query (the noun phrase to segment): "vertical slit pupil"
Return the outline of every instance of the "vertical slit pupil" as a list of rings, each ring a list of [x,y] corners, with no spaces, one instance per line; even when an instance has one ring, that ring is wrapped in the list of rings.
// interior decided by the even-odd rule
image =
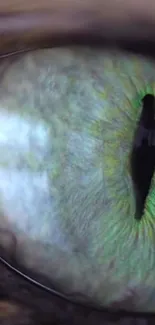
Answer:
[[[134,187],[136,203],[136,213],[135,218],[141,220],[144,210],[146,199],[148,195],[150,188],[152,179],[155,169],[155,96],[148,94],[143,97],[142,103],[142,110],[135,134],[135,137],[133,143],[131,157],[131,173]]]

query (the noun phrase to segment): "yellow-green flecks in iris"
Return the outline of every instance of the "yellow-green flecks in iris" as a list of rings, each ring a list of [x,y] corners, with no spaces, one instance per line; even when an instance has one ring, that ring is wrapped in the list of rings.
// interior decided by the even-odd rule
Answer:
[[[142,104],[142,100],[143,98],[146,94],[155,95],[155,85],[146,85],[146,87],[141,90],[137,95],[135,99],[134,99],[132,103],[133,107],[133,108],[138,109],[140,108]]]
[[[101,99],[103,100],[107,100],[108,99],[108,95],[107,91],[102,91],[100,92],[96,92],[97,96]]]
[[[53,179],[53,181],[58,179],[60,175],[60,168],[62,167],[57,168],[59,167],[55,167],[55,169],[54,167],[52,171],[51,171],[49,176],[52,181]]]
[[[101,137],[102,126],[102,122],[100,118],[99,120],[96,120],[91,124],[90,129],[90,134],[95,137]]]
[[[25,157],[25,162],[26,162],[28,167],[33,171],[37,171],[39,169],[39,165],[38,160],[36,156],[36,155],[31,152],[29,152]]]
[[[17,100],[13,100],[14,94],[8,99],[9,111],[18,112],[25,119],[30,116],[30,121],[39,121],[45,124],[45,129],[49,128],[47,140],[43,147],[36,147],[36,152],[24,153],[24,164],[38,175],[43,168],[46,174],[48,192],[50,199],[46,201],[48,209],[44,211],[38,220],[42,226],[42,236],[51,242],[50,253],[52,254],[55,248],[52,233],[57,233],[60,247],[63,251],[62,234],[66,238],[69,261],[77,260],[76,271],[74,267],[66,269],[68,263],[64,263],[65,269],[61,263],[61,255],[57,254],[58,266],[52,259],[53,269],[61,269],[64,281],[71,273],[71,278],[74,279],[75,289],[90,295],[83,287],[87,285],[86,278],[90,279],[89,284],[94,300],[105,306],[108,302],[118,298],[118,291],[123,292],[127,289],[131,279],[138,285],[145,281],[146,275],[151,277],[150,284],[154,287],[154,277],[155,261],[153,252],[155,241],[154,237],[155,225],[154,219],[155,185],[154,180],[147,199],[143,218],[139,221],[135,220],[135,195],[131,177],[130,154],[136,123],[142,108],[142,99],[147,94],[155,94],[154,76],[155,66],[148,62],[149,68],[145,67],[145,60],[135,56],[103,54],[99,55],[100,63],[96,52],[93,62],[94,75],[91,74],[92,64],[89,60],[88,55],[76,61],[77,53],[73,51],[72,64],[65,67],[65,87],[61,86],[61,79],[64,74],[64,54],[62,48],[57,62],[57,49],[53,59],[51,50],[48,61],[51,68],[46,64],[45,54],[38,60],[43,66],[42,74],[43,78],[39,79],[36,68],[36,76],[26,89],[26,96],[17,96],[24,90],[19,79],[15,88]],[[85,263],[89,265],[88,276],[82,278],[83,266],[79,258],[83,251],[82,242],[84,237],[89,248],[85,252]],[[17,66],[15,72],[8,76],[7,83],[14,86],[14,76],[17,72]],[[23,81],[29,77],[25,64]],[[75,254],[73,248],[76,244],[81,254]],[[94,278],[92,278],[91,265],[96,267]],[[4,107],[8,106],[4,99]],[[32,223],[36,229],[37,224]],[[137,305],[139,308],[139,302],[137,298]],[[93,252],[90,260],[90,252]],[[66,56],[68,61],[69,52]],[[57,219],[58,223],[52,222]],[[59,283],[61,279],[57,277]],[[53,88],[53,84],[57,86]]]

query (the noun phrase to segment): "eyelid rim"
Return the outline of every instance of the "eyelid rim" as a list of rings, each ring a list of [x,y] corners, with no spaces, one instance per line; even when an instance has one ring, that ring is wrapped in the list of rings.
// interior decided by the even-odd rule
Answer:
[[[113,47],[139,54],[143,54],[155,58],[155,28],[144,21],[144,27],[141,20],[135,22],[135,19],[128,19],[126,23],[123,19],[119,22],[114,20],[112,17],[110,22],[103,17],[99,19],[90,11],[77,11],[73,12],[65,10],[67,11],[36,13],[0,13],[0,36],[1,40],[0,45],[0,59],[11,56],[38,49],[45,48],[60,47],[74,45],[97,47]],[[145,26],[147,27],[144,34],[143,31]]]

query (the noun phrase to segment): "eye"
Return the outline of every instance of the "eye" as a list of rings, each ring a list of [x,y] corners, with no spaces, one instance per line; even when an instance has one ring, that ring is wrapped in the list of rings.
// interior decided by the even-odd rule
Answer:
[[[155,258],[154,250],[155,242],[155,183],[154,168],[155,162],[154,129],[155,63],[143,57],[114,51],[110,52],[99,50],[66,48],[38,51],[24,55],[10,63],[2,77],[0,91],[0,207],[1,211],[0,226],[12,231],[17,237],[16,249],[14,254],[18,265],[25,269],[28,275],[33,273],[42,284],[48,284],[66,294],[69,298],[103,307],[112,307],[135,311],[155,311],[155,286],[154,282]],[[3,241],[4,236],[0,236],[0,243],[7,255],[8,246]]]

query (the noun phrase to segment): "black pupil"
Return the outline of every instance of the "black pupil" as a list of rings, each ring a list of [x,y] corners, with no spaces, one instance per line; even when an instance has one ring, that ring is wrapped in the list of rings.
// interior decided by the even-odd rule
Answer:
[[[134,187],[135,192],[136,204],[136,219],[141,219],[143,214],[145,205],[146,199],[148,195],[151,183],[155,168],[155,96],[148,94],[142,99],[142,110],[141,114],[135,135],[132,148],[131,161],[131,170]]]

